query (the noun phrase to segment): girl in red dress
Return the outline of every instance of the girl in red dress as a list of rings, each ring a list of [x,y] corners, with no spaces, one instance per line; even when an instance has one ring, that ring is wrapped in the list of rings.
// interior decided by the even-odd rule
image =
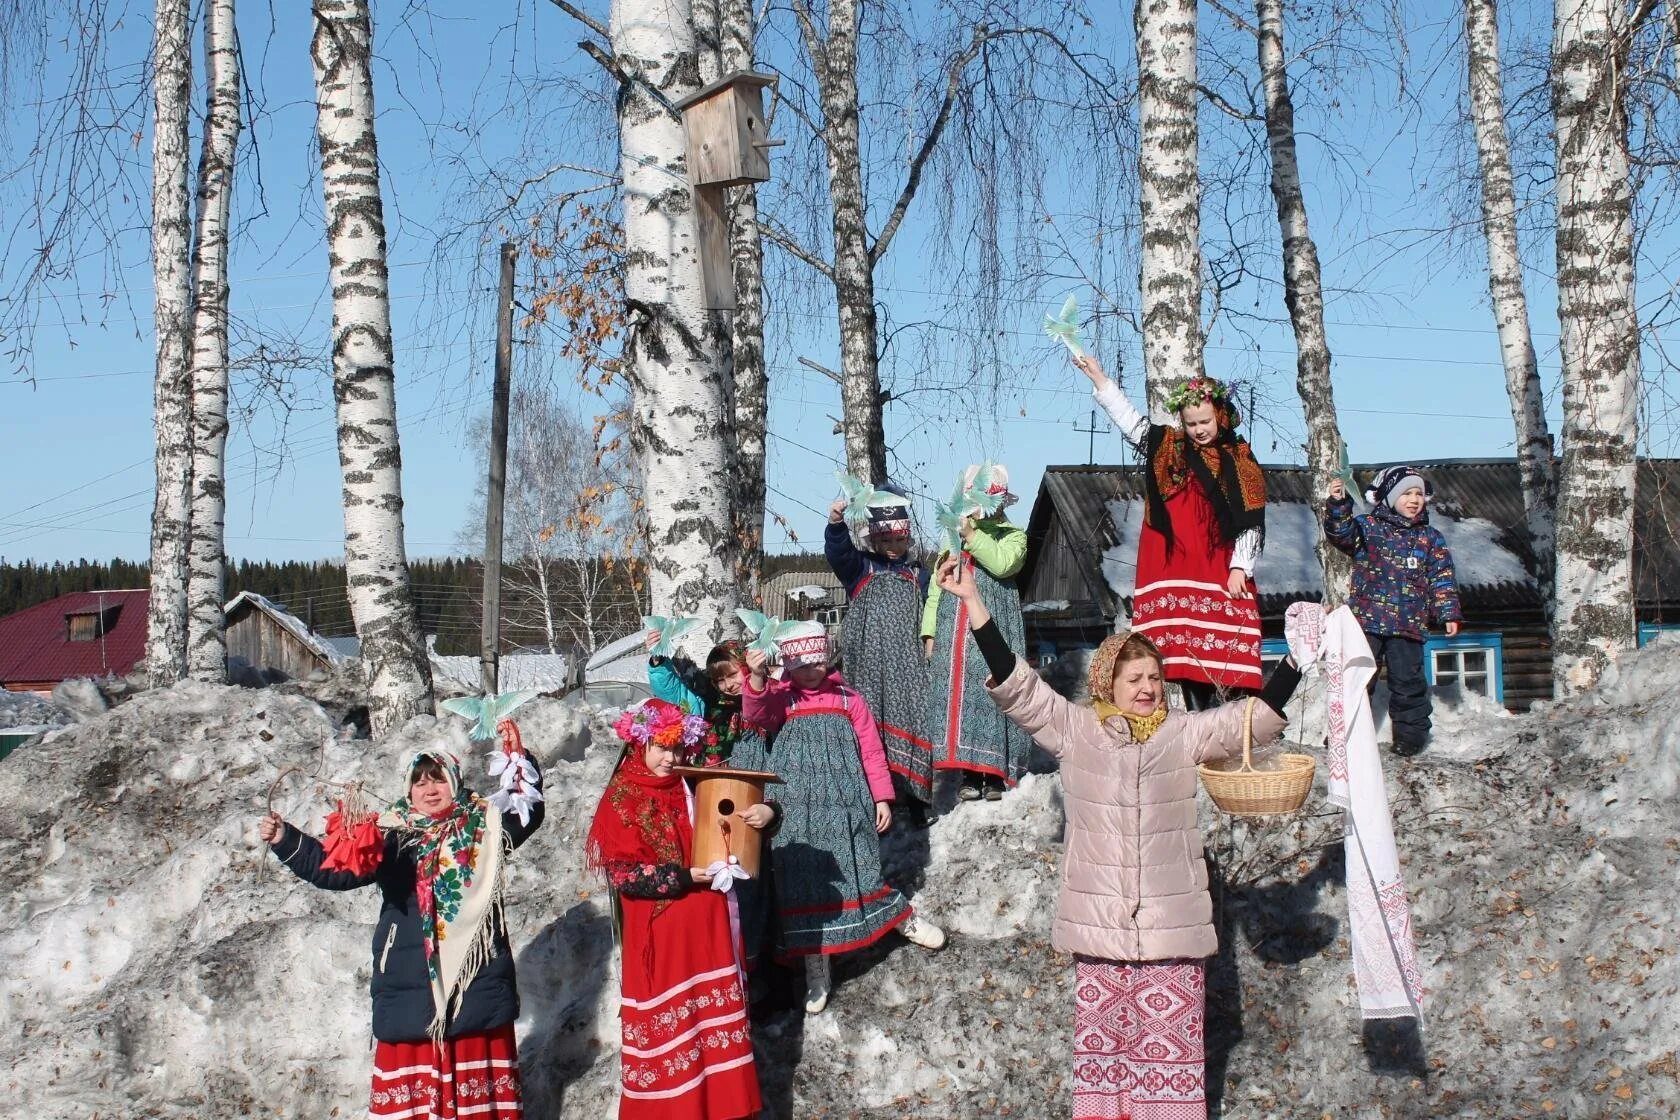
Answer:
[[[692,866],[691,802],[684,782],[672,769],[707,735],[707,720],[656,698],[624,713],[615,729],[627,748],[598,805],[587,841],[588,865],[605,876],[618,897],[622,915],[621,1087],[619,1120],[740,1120],[758,1115],[761,1103],[742,979],[740,947],[733,934],[726,896],[713,888],[708,870]]]
[[[1248,443],[1235,433],[1240,418],[1224,385],[1209,376],[1193,377],[1174,390],[1166,403],[1183,427],[1154,424],[1136,409],[1093,357],[1081,354],[1073,363],[1092,381],[1095,399],[1126,439],[1145,454],[1146,511],[1139,539],[1131,629],[1148,637],[1162,653],[1166,679],[1179,683],[1187,708],[1200,711],[1216,705],[1222,692],[1257,689],[1261,684],[1261,633],[1257,594],[1252,575],[1263,541],[1266,494],[1264,476]]]

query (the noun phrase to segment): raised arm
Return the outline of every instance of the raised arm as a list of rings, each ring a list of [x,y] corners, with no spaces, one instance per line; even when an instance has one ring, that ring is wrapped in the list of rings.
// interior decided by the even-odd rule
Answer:
[[[785,722],[792,689],[788,682],[767,679],[761,663],[751,670],[743,682],[742,699],[742,717],[744,721],[763,730],[767,734],[774,734]]]
[[[650,690],[655,697],[678,706],[691,715],[705,715],[705,705],[701,698],[686,685],[670,659],[662,657],[651,657],[647,676]]]
[[[1285,657],[1275,668],[1259,694],[1254,697],[1243,697],[1207,712],[1188,714],[1193,760],[1198,763],[1240,756],[1248,707],[1253,705],[1252,742],[1257,746],[1269,742],[1281,733],[1287,722],[1284,709],[1299,683],[1301,674],[1291,657]]]
[[[1074,364],[1092,382],[1094,402],[1106,413],[1118,432],[1138,449],[1142,451],[1149,428],[1148,418],[1137,410],[1118,385],[1107,376],[1096,359],[1088,355],[1074,360]]]
[[[1324,525],[1325,536],[1333,546],[1351,556],[1355,555],[1364,544],[1363,532],[1353,512],[1353,501],[1338,480],[1332,484],[1332,491],[1325,508]]]
[[[850,531],[843,520],[837,520],[837,514],[832,510],[824,535],[824,549],[825,557],[833,573],[849,591],[868,574],[868,564],[862,553],[853,542]]]
[[[510,839],[511,846],[516,849],[524,843],[542,824],[545,818],[546,806],[545,801],[538,801],[531,806],[527,822],[522,823],[516,813],[506,812],[502,814],[503,833]],[[535,758],[527,752],[526,756],[536,770],[536,778],[532,784],[539,793],[543,787],[543,775],[540,765]]]
[[[1055,693],[1024,660],[1016,658],[978,594],[972,574],[953,561],[942,562],[937,579],[946,593],[959,594],[968,608],[969,624],[990,675],[986,690],[1002,712],[1057,758],[1062,757],[1071,741],[1071,732],[1083,722],[1094,722],[1096,717],[1090,709],[1074,705]]]

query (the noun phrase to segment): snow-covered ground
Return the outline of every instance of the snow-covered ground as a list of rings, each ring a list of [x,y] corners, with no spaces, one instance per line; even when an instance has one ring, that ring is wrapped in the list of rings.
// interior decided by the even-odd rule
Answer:
[[[1209,848],[1228,886],[1217,900],[1223,950],[1210,971],[1210,1071],[1225,1118],[1598,1116],[1667,1117],[1680,1113],[1680,967],[1672,934],[1680,826],[1680,737],[1668,707],[1680,684],[1680,656],[1662,642],[1631,657],[1596,696],[1514,718],[1475,702],[1438,706],[1437,743],[1419,760],[1385,763],[1430,995],[1424,1031],[1358,1022],[1346,937],[1339,819],[1316,794],[1304,813],[1280,822],[1231,823],[1204,806]],[[365,1105],[369,1065],[367,988],[374,896],[320,893],[293,879],[254,840],[269,795],[287,817],[317,831],[328,806],[322,781],[361,778],[380,793],[395,793],[395,759],[417,739],[442,734],[464,750],[459,726],[419,719],[387,743],[337,740],[328,713],[298,693],[181,684],[48,734],[0,763],[0,869],[8,892],[0,918],[0,1062],[13,1116],[56,1117],[356,1116]],[[782,1010],[759,1021],[761,1075],[773,1117],[1066,1117],[1072,963],[1048,946],[1062,820],[1058,778],[1041,773],[1002,801],[958,806],[922,837],[890,837],[888,869],[953,936],[945,952],[930,955],[896,939],[840,963],[832,1007],[817,1018]],[[581,870],[581,840],[616,749],[602,720],[564,702],[542,701],[520,716],[528,743],[548,765],[549,823],[514,859],[511,916],[525,1011],[519,1027],[529,1117],[611,1117],[616,1085],[616,965],[604,894]],[[1316,743],[1309,718],[1290,737]]]

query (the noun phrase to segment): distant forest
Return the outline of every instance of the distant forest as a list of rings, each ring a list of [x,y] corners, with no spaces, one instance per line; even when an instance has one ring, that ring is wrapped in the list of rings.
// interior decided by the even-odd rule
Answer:
[[[343,564],[326,561],[241,561],[229,566],[227,597],[248,589],[277,602],[325,637],[354,635]],[[422,631],[436,635],[439,654],[474,654],[479,651],[483,564],[472,558],[411,559],[411,575]],[[0,617],[70,592],[145,588],[149,583],[148,565],[119,559],[65,563],[8,562],[0,558]],[[616,638],[638,625],[640,614],[628,581],[636,574],[621,563],[622,579],[604,593],[600,613],[607,630]],[[515,612],[509,591],[513,581],[504,582],[504,646],[540,648],[545,644],[545,633],[530,626],[512,625],[510,613],[525,621],[533,615],[529,605]],[[765,577],[812,557],[785,555],[766,557]]]

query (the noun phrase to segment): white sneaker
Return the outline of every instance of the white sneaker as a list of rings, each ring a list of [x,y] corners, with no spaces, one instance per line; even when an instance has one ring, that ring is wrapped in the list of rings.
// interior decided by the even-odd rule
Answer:
[[[906,921],[900,925],[899,930],[906,939],[917,946],[931,950],[938,950],[946,944],[946,936],[943,930],[929,921],[921,918],[913,912]]]
[[[805,958],[805,969],[807,993],[805,1008],[806,1014],[819,1014],[826,1008],[831,990],[831,973],[830,964],[826,955],[814,954]]]

